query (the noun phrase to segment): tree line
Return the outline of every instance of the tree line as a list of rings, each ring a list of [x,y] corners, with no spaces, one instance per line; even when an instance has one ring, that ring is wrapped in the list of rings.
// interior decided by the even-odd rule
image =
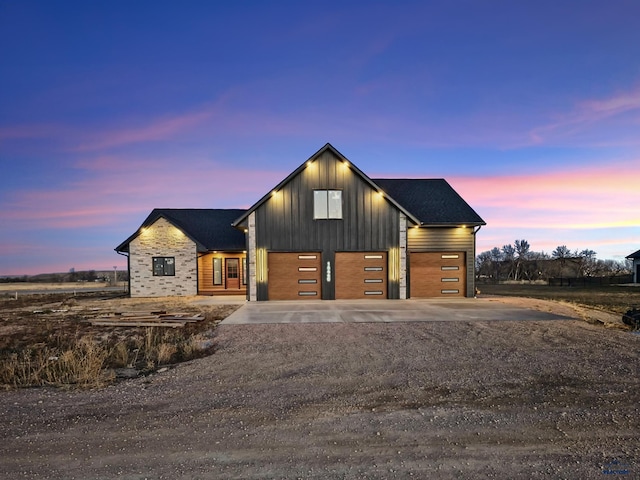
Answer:
[[[525,280],[530,281],[561,277],[572,278],[624,275],[631,273],[631,261],[601,260],[596,258],[596,252],[589,249],[571,251],[566,245],[560,245],[550,253],[532,251],[528,240],[520,239],[511,244],[505,245],[478,254],[476,258],[476,273],[479,278],[491,281],[514,280]]]

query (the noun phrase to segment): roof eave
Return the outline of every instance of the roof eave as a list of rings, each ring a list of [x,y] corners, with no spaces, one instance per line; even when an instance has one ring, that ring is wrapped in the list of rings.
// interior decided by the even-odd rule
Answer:
[[[421,222],[415,226],[424,227],[468,227],[485,226],[486,222],[482,221],[482,222],[473,221],[471,222],[438,222],[434,223],[428,222]]]

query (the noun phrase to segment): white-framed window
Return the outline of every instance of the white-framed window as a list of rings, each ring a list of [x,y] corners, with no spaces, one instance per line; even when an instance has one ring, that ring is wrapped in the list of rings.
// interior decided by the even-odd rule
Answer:
[[[214,258],[213,261],[213,284],[216,285],[222,285],[222,258]]]
[[[342,219],[342,190],[314,190],[314,219]]]
[[[175,257],[153,257],[153,276],[175,276]]]

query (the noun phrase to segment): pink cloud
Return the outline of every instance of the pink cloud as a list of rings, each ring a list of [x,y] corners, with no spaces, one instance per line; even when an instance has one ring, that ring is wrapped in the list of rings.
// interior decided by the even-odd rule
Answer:
[[[286,176],[286,172],[237,168],[230,168],[222,163],[207,159],[190,159],[188,168],[176,167],[185,163],[182,158],[159,157],[152,160],[127,157],[100,156],[93,160],[86,159],[77,163],[77,167],[83,171],[82,180],[69,182],[51,190],[19,190],[9,193],[4,208],[0,210],[0,220],[21,228],[87,228],[122,224],[123,218],[138,217],[140,222],[154,208],[243,208],[258,200],[260,196]]]
[[[200,111],[159,119],[154,121],[147,125],[140,127],[135,127],[124,129],[109,130],[93,135],[87,140],[74,148],[75,151],[93,151],[137,143],[171,139],[175,135],[182,133],[199,125],[211,118],[214,112],[208,111]]]
[[[590,145],[604,143],[609,145],[617,143],[639,145],[640,141],[636,132],[630,137],[624,132],[620,132],[620,127],[612,131],[607,130],[607,123],[615,123],[616,117],[625,118],[625,125],[638,124],[640,120],[640,86],[628,92],[621,92],[608,98],[600,99],[588,99],[578,102],[572,110],[554,115],[556,119],[549,123],[534,128],[528,133],[533,144],[541,144],[577,136],[587,132],[591,132],[590,137],[581,138],[583,146],[586,144]],[[603,133],[608,137],[613,137],[602,139]],[[629,119],[629,113],[633,115]]]
[[[638,162],[612,162],[602,167],[589,167],[576,171],[564,170],[535,175],[508,175],[492,177],[454,177],[448,179],[452,185],[487,222],[478,236],[478,252],[508,244],[512,244],[516,238],[525,238],[531,243],[532,249],[549,253],[559,245],[565,244],[572,249],[590,248],[598,252],[598,258],[616,258],[620,260],[640,246],[640,193],[628,179],[634,177]]]

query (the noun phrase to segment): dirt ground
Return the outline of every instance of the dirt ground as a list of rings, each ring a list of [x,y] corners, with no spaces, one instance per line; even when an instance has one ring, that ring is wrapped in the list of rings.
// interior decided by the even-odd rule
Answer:
[[[307,324],[221,325],[214,330],[215,354],[175,366],[162,373],[121,381],[107,388],[85,391],[39,388],[0,392],[0,478],[251,478],[525,478],[640,478],[640,384],[638,368],[639,335],[623,330],[616,316],[549,301],[498,297],[488,299],[571,316],[576,320],[533,322],[427,322],[382,324]]]

